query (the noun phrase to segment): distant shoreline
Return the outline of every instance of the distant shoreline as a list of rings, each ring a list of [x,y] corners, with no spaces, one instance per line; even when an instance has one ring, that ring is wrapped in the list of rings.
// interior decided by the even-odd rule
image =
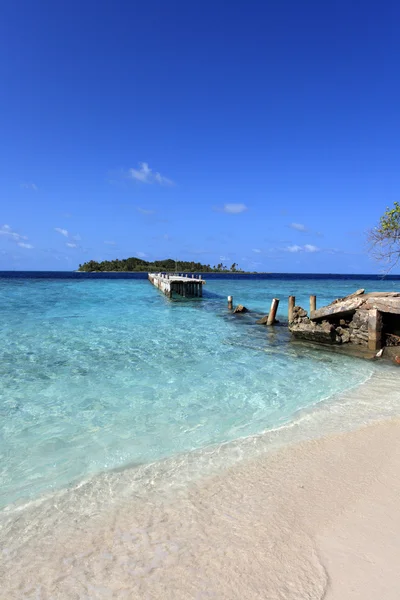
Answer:
[[[176,273],[177,277],[181,273],[185,274],[200,273],[203,275],[213,274],[224,275],[229,275],[233,274],[238,275],[252,275],[273,274],[273,272],[248,272],[226,271],[213,271],[207,272],[199,270],[197,271],[185,271],[181,270]],[[97,271],[83,271],[77,270],[73,272],[80,273],[140,273],[147,274],[155,271],[125,271],[119,270]],[[172,274],[176,274],[169,271],[162,270],[154,272],[166,272]]]
[[[264,276],[293,279],[313,278],[318,279],[333,279],[364,280],[374,280],[400,281],[400,273],[392,273],[383,275],[380,273],[328,273],[316,272],[312,273],[308,272],[285,272],[275,271],[267,272],[263,271],[243,272],[236,272],[227,271],[221,272],[213,271],[207,272],[199,270],[193,271],[182,271],[181,269],[180,273],[198,273],[205,276],[209,275],[213,277],[217,275],[232,276]],[[122,271],[118,270],[114,271],[82,271],[78,270],[30,269],[25,270],[21,269],[4,269],[0,271],[0,278],[9,277],[20,277],[49,276],[53,275],[63,276],[74,275],[79,273],[84,275],[91,274],[100,275],[115,274],[126,275],[135,274],[141,274],[146,275],[150,272],[161,272],[159,271]]]

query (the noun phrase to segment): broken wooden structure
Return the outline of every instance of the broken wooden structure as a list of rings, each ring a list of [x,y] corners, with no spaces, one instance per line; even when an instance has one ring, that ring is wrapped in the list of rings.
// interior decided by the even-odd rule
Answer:
[[[400,292],[375,292],[367,293],[362,289],[346,297],[339,299],[324,307],[317,309],[315,296],[310,297],[310,315],[301,306],[293,306],[294,298],[289,304],[289,330],[297,338],[313,342],[338,345],[345,344],[360,346],[374,352],[381,350],[379,349],[399,346],[395,352],[400,353]]]

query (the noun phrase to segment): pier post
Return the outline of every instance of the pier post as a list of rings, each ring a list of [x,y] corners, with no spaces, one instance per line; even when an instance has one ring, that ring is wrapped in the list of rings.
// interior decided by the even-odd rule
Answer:
[[[293,320],[294,311],[295,303],[295,296],[289,296],[288,303],[288,321],[290,324]]]
[[[381,312],[376,309],[370,309],[368,312],[368,349],[374,351],[380,350],[382,346],[382,317]]]
[[[312,313],[316,311],[316,295],[310,295],[310,317],[312,317]]]
[[[268,316],[267,325],[268,326],[272,325],[274,324],[277,311],[279,303],[279,299],[275,298],[272,301],[270,311]]]
[[[231,310],[232,310],[233,306],[233,298],[232,296],[228,296],[227,301],[228,299],[228,309]]]

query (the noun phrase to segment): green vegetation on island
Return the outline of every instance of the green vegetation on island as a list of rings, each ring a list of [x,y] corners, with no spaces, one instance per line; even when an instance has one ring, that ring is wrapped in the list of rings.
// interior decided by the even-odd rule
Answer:
[[[121,259],[107,260],[99,262],[91,260],[79,266],[78,271],[83,272],[150,272],[154,271],[157,272],[163,271],[170,272],[186,272],[190,273],[197,272],[203,273],[214,272],[227,272],[244,273],[244,271],[240,270],[237,264],[233,263],[230,268],[220,263],[214,266],[205,265],[198,262],[182,261],[176,261],[173,259],[168,259],[150,262],[136,257],[131,257],[126,259]]]

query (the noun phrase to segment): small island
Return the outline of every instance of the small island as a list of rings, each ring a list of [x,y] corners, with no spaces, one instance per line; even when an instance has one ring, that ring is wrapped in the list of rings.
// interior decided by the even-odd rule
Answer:
[[[229,268],[221,263],[215,266],[205,265],[198,262],[182,261],[177,261],[173,259],[168,259],[150,262],[136,257],[129,257],[131,258],[121,259],[107,260],[99,262],[92,260],[79,265],[78,272],[147,272],[151,271],[162,272],[162,271],[171,272],[191,273],[195,272],[204,273],[246,273],[239,268],[236,262]]]

